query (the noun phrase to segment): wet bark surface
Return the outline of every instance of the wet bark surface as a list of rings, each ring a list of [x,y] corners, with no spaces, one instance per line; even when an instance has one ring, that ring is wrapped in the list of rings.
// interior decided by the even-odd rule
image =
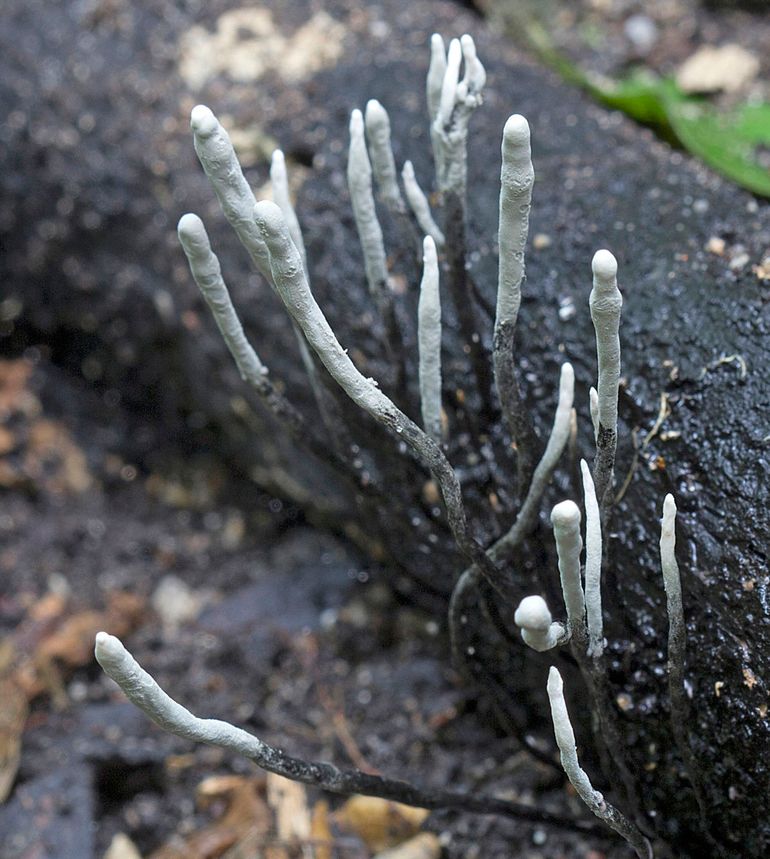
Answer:
[[[5,30],[3,99],[10,109],[2,140],[3,277],[11,287],[3,302],[4,348],[11,355],[35,345],[67,372],[83,377],[137,429],[120,438],[130,456],[154,466],[171,450],[217,449],[232,465],[395,566],[397,587],[439,614],[462,564],[450,541],[430,483],[387,436],[340,403],[381,495],[360,494],[289,446],[243,389],[192,285],[173,235],[177,216],[192,209],[204,217],[248,330],[265,363],[309,416],[314,408],[284,312],[268,287],[247,271],[245,256],[225,227],[195,160],[186,127],[190,106],[203,100],[245,140],[248,178],[256,189],[266,180],[265,139],[279,140],[293,171],[305,175],[297,199],[316,296],[362,371],[379,379],[386,392],[391,374],[383,359],[344,185],[348,111],[377,97],[390,111],[396,162],[412,159],[420,182],[430,187],[431,170],[423,88],[429,34],[472,32],[489,73],[485,104],[472,119],[469,152],[469,254],[471,276],[488,304],[493,304],[500,136],[506,117],[516,111],[530,120],[536,176],[529,235],[545,237],[530,251],[517,339],[523,392],[542,434],[553,410],[558,365],[566,356],[577,369],[580,454],[592,455],[587,389],[596,373],[589,309],[590,259],[598,247],[609,247],[621,265],[623,365],[617,479],[628,486],[613,512],[605,600],[612,686],[628,759],[637,778],[647,827],[683,853],[700,850],[698,817],[670,731],[665,676],[666,617],[657,555],[658,521],[665,492],[674,492],[680,511],[678,536],[689,639],[687,676],[693,704],[688,725],[722,856],[760,856],[770,842],[765,806],[770,783],[768,701],[770,602],[767,558],[770,398],[763,370],[768,342],[768,287],[751,271],[770,244],[769,208],[667,148],[621,116],[605,112],[509,48],[466,11],[444,3],[394,3],[326,3],[325,12],[341,26],[338,55],[324,67],[290,80],[275,66],[239,84],[232,69],[195,86],[177,76],[182,37],[194,16],[163,2],[144,4],[141,11],[116,3],[54,11],[50,28],[35,31],[35,4],[17,4]],[[444,399],[450,404],[450,457],[458,469],[482,540],[490,541],[509,525],[515,508],[515,470],[500,423],[482,427],[482,448],[469,446],[479,433],[474,396],[448,301]],[[546,661],[479,626],[477,656],[531,687],[516,719],[543,728]],[[515,564],[515,599],[535,588],[560,605],[549,534],[542,527]],[[413,345],[417,274],[399,259],[392,272],[404,291],[399,308],[407,346]],[[312,16],[302,3],[273,4],[274,31],[289,39]],[[745,247],[746,262],[738,267],[705,248],[713,236]],[[564,466],[551,497],[579,496],[571,468]],[[209,4],[197,22],[212,33],[229,4]],[[567,668],[566,684],[579,713],[582,690]],[[652,435],[664,395],[671,413]]]

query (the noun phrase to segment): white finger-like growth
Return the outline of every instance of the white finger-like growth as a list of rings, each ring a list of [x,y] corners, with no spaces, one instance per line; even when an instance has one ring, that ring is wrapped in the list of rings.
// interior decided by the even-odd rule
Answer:
[[[581,460],[580,464],[583,484],[586,519],[585,556],[585,593],[586,615],[589,638],[588,655],[597,658],[601,656],[604,648],[601,588],[602,546],[601,520],[599,507],[590,470],[585,460]]]
[[[306,273],[309,277],[305,247],[301,229],[295,210],[291,202],[288,176],[284,154],[279,148],[272,153],[270,172],[271,185],[273,200],[280,208],[286,221],[291,236],[302,258]]]
[[[460,40],[464,64],[464,71],[463,80],[466,90],[469,95],[475,95],[481,92],[486,82],[486,72],[484,67],[478,58],[474,41],[472,37],[468,34],[463,34]]]
[[[437,179],[443,172],[443,149],[441,136],[435,125],[440,107],[442,87],[447,65],[447,59],[446,50],[443,38],[435,32],[431,37],[430,46],[430,60],[426,83],[426,92],[430,126],[431,143],[434,157],[435,172]]]
[[[253,384],[259,384],[268,371],[248,341],[230,298],[228,290],[222,276],[218,259],[211,249],[210,242],[203,223],[197,215],[189,213],[182,216],[178,225],[178,236],[187,258],[193,277],[213,315],[225,342],[235,361],[242,378]]]
[[[675,527],[677,509],[673,495],[667,494],[664,500],[663,515],[661,522],[660,551],[661,565],[667,599],[667,603],[669,618],[683,615],[683,609],[681,583],[679,569],[675,554],[675,546],[676,542]]]
[[[387,111],[379,101],[372,99],[367,102],[365,114],[366,135],[373,173],[382,200],[391,211],[401,213],[405,211],[405,205],[398,185],[396,168],[391,143],[390,121]]]
[[[585,609],[584,595],[581,582],[581,568],[580,561],[582,546],[580,527],[581,518],[579,509],[573,501],[566,500],[554,506],[551,515],[558,558],[558,563],[562,590],[567,612],[568,626],[571,636],[577,638],[584,623]]]
[[[442,436],[441,405],[441,308],[439,284],[439,270],[435,242],[429,235],[423,241],[423,274],[420,287],[418,310],[419,381],[423,427],[428,435],[440,444]]]
[[[595,813],[604,809],[604,796],[594,789],[587,774],[580,766],[577,753],[575,736],[564,697],[562,677],[556,667],[552,666],[549,671],[547,686],[555,738],[559,749],[562,766],[569,780],[585,804]]]
[[[440,127],[444,127],[450,122],[456,101],[462,55],[462,50],[459,38],[455,38],[450,41],[447,56],[446,65],[441,87],[440,97],[436,120]]]
[[[598,414],[600,427],[616,430],[618,410],[618,387],[620,372],[620,348],[619,331],[620,317],[623,300],[617,285],[617,263],[614,256],[608,250],[598,250],[592,260],[593,286],[589,300],[590,311],[596,334],[598,370]]]
[[[363,115],[360,110],[354,110],[351,115],[350,126],[350,143],[347,174],[348,185],[355,221],[363,253],[367,280],[370,292],[382,313],[386,314],[391,304],[391,299],[388,283],[388,275],[382,230],[377,217],[372,188],[372,172],[365,140]]]
[[[402,177],[406,198],[422,232],[432,237],[438,246],[442,246],[445,241],[444,234],[434,220],[427,197],[417,182],[412,162],[406,160],[402,172]]]
[[[194,147],[203,168],[211,183],[225,216],[249,254],[257,269],[269,280],[270,272],[267,251],[253,221],[252,212],[256,201],[252,191],[244,176],[229,136],[210,109],[203,105],[198,105],[192,109],[190,122],[194,141]]]
[[[597,395],[597,422],[596,441],[597,449],[594,473],[597,496],[601,505],[606,508],[610,505],[617,440],[618,392],[620,373],[620,348],[619,331],[620,317],[623,300],[617,285],[617,263],[613,255],[607,250],[600,250],[595,254],[592,262],[593,276],[593,287],[589,298],[590,310],[596,337],[598,372]]]
[[[515,325],[521,301],[521,287],[525,270],[525,249],[527,240],[534,173],[531,157],[529,126],[526,119],[519,115],[513,115],[507,120],[503,131],[502,150],[501,185],[499,201],[499,256],[497,302],[495,328],[499,329],[505,323]]]
[[[525,499],[513,525],[494,545],[491,550],[492,559],[496,562],[502,561],[521,541],[532,527],[538,514],[542,496],[569,438],[571,415],[574,399],[574,371],[572,365],[565,361],[560,372],[559,395],[552,428],[544,451],[536,467]]]
[[[523,598],[517,608],[513,619],[520,629],[522,638],[527,645],[539,652],[547,651],[566,641],[568,637],[562,624],[552,621],[552,616],[546,602],[541,596],[534,595]]]
[[[652,859],[653,855],[651,845],[635,825],[617,809],[605,800],[602,794],[593,788],[589,776],[580,766],[577,753],[575,736],[564,697],[563,680],[558,670],[552,666],[549,671],[547,686],[555,738],[560,752],[560,760],[565,773],[581,799],[595,815],[606,823],[629,843],[640,859]]]

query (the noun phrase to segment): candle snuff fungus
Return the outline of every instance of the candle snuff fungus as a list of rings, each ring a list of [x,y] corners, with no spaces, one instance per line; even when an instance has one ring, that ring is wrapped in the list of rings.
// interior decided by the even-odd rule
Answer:
[[[443,516],[465,570],[458,569],[448,615],[453,659],[464,678],[479,683],[502,709],[505,694],[475,650],[473,631],[483,620],[498,625],[501,639],[515,648],[519,641],[506,626],[512,592],[522,593],[529,583],[516,571],[528,537],[537,529],[544,495],[575,426],[575,372],[569,361],[561,362],[551,430],[541,439],[522,391],[515,332],[522,305],[530,210],[535,179],[528,120],[513,113],[502,129],[496,302],[485,317],[469,274],[466,231],[467,141],[472,114],[482,105],[487,76],[470,35],[446,43],[433,34],[426,86],[429,137],[434,159],[435,204],[444,213],[441,227],[410,160],[398,171],[392,148],[390,120],[385,106],[375,99],[350,114],[347,183],[363,264],[363,281],[376,317],[372,335],[394,372],[387,383],[362,373],[339,340],[313,291],[301,223],[289,199],[286,159],[279,149],[273,154],[270,172],[274,201],[255,200],[226,131],[209,108],[198,104],[190,114],[194,148],[223,211],[255,266],[286,308],[320,417],[310,422],[271,375],[245,334],[201,218],[188,213],[179,220],[178,235],[192,273],[242,377],[297,444],[340,474],[359,498],[378,500],[387,497],[389,476],[364,470],[342,406],[362,409],[394,443],[390,458],[428,474],[443,501]],[[540,578],[561,585],[566,622],[554,621],[546,601],[538,594],[523,597],[513,615],[525,644],[556,662],[567,645],[583,679],[600,760],[611,765],[604,777],[627,811],[622,812],[596,790],[579,763],[560,672],[552,664],[546,683],[555,738],[563,770],[588,808],[624,839],[641,859],[652,857],[652,824],[624,750],[618,713],[609,681],[602,603],[602,568],[608,557],[602,532],[611,514],[617,441],[621,298],[616,257],[602,248],[592,259],[593,287],[587,300],[596,335],[597,381],[585,404],[593,425],[594,463],[579,462],[585,518],[574,500],[560,501],[550,513],[559,570],[539,569]],[[191,740],[216,745],[243,754],[267,770],[338,793],[364,793],[430,808],[453,808],[471,813],[496,814],[596,834],[594,821],[482,793],[423,787],[386,777],[295,758],[227,722],[196,717],[166,694],[117,639],[103,631],[96,636],[96,660],[134,703],[163,728]],[[501,414],[506,456],[514,457],[511,518],[492,539],[478,515],[466,509],[461,472],[449,459],[457,450],[458,410],[468,396],[478,405],[478,415]],[[666,496],[660,550],[670,623],[668,676],[675,738],[686,766],[691,756],[687,737],[675,723],[686,718],[684,686],[685,633],[680,578],[674,554],[675,504]],[[422,259],[416,312],[410,317],[392,285],[381,213],[401,224],[401,237],[421,238],[411,250]],[[442,351],[450,308],[454,334],[468,360],[468,393],[450,400],[442,367]],[[552,767],[555,756],[531,741],[523,727],[509,721],[523,747]],[[463,434],[487,456],[495,455],[476,422],[464,416]],[[696,768],[687,769],[697,797],[702,797]]]

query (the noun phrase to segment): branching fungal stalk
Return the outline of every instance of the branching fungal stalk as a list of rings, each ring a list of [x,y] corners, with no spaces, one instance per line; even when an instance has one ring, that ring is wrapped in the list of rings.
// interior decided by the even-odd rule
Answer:
[[[160,727],[182,738],[219,747],[248,758],[264,770],[335,793],[348,794],[361,793],[428,809],[451,808],[474,813],[503,815],[533,823],[548,824],[581,832],[596,833],[586,822],[536,809],[523,804],[475,793],[469,794],[439,789],[424,789],[403,781],[391,779],[354,770],[341,770],[327,762],[309,762],[290,756],[253,735],[224,721],[198,718],[169,696],[136,661],[119,639],[103,631],[96,635],[95,656],[102,668],[118,685],[130,700]]]
[[[608,803],[600,792],[594,789],[588,776],[580,766],[577,754],[575,737],[563,693],[563,682],[560,674],[555,667],[550,667],[547,686],[555,737],[560,753],[561,762],[567,776],[580,797],[592,812],[611,827],[631,845],[640,859],[652,859],[653,853],[649,842],[634,824],[613,806]]]

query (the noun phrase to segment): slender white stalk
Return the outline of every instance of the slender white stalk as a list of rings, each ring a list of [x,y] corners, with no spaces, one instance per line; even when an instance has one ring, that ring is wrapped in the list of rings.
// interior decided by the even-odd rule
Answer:
[[[402,177],[406,198],[422,232],[432,237],[438,246],[443,246],[445,242],[444,234],[434,220],[428,200],[417,181],[413,166],[411,161],[405,161],[402,173]]]
[[[435,126],[440,105],[442,88],[447,65],[447,59],[446,50],[443,38],[435,32],[430,39],[430,62],[426,82],[426,92],[430,126],[431,145],[433,150],[435,171],[437,181],[443,173],[443,167],[444,157],[441,136]]]
[[[590,470],[585,460],[580,463],[584,493],[584,502],[586,514],[585,565],[585,592],[586,614],[589,638],[588,655],[597,658],[602,655],[604,646],[601,588],[602,546],[601,520],[599,507]]]
[[[244,334],[242,326],[231,301],[227,287],[223,279],[219,262],[212,250],[203,222],[197,215],[189,213],[182,216],[178,225],[178,236],[188,260],[193,277],[213,315],[225,342],[235,361],[242,378],[252,383],[259,382],[268,372]]]
[[[523,598],[517,607],[514,617],[514,621],[521,631],[522,638],[527,645],[538,652],[544,652],[566,642],[568,635],[563,625],[552,621],[552,616],[545,600],[537,594]]]
[[[547,686],[555,737],[560,753],[562,766],[569,780],[585,804],[595,813],[604,807],[604,796],[594,789],[587,774],[580,766],[577,754],[575,737],[564,696],[562,678],[557,668],[551,665],[548,677]]]
[[[620,372],[620,349],[619,330],[620,316],[623,300],[617,285],[617,263],[614,256],[608,250],[600,250],[595,253],[592,263],[593,275],[593,287],[589,299],[590,311],[596,334],[598,369],[598,421],[601,428],[616,432],[618,411],[618,387]]]
[[[381,311],[389,306],[390,298],[386,260],[382,231],[377,217],[372,189],[372,172],[365,141],[363,116],[360,110],[354,110],[351,115],[350,126],[350,145],[347,174],[348,184],[355,221],[364,257],[366,274],[369,290]]]
[[[449,124],[455,105],[459,80],[460,68],[462,60],[462,50],[459,38],[450,39],[445,70],[442,82],[436,121],[438,125],[442,127]]]
[[[486,72],[484,67],[477,56],[475,44],[473,39],[468,33],[461,36],[461,46],[465,68],[462,82],[465,86],[468,96],[474,96],[479,95],[486,82]]]
[[[256,200],[250,187],[245,178],[229,137],[211,110],[202,104],[193,108],[190,121],[194,140],[194,147],[202,166],[212,185],[226,218],[231,225],[259,271],[270,281],[270,270],[267,250],[253,221],[252,212]]]
[[[276,149],[272,155],[270,173],[273,200],[280,208],[286,221],[291,237],[301,256],[306,273],[309,277],[305,247],[301,229],[295,210],[291,202],[288,177],[284,154],[280,149]]]
[[[598,393],[595,387],[591,386],[589,392],[589,407],[595,441],[598,437],[599,423]]]
[[[435,242],[429,235],[423,242],[424,255],[423,260],[424,266],[420,289],[418,314],[419,381],[423,427],[428,435],[440,444],[442,436],[441,405],[441,309],[439,285],[439,270]]]
[[[513,115],[507,120],[503,131],[502,150],[501,185],[499,201],[499,256],[497,302],[495,326],[496,331],[505,323],[515,326],[521,301],[521,287],[525,272],[525,249],[527,240],[534,173],[531,157],[529,126],[526,119],[519,115]]]
[[[554,506],[551,515],[557,551],[561,585],[567,613],[568,626],[571,636],[576,637],[576,629],[579,636],[584,621],[585,613],[584,596],[581,581],[581,570],[580,559],[582,547],[582,539],[580,533],[580,525],[581,517],[579,509],[573,501],[567,500]]]
[[[507,554],[521,542],[533,525],[538,513],[542,496],[569,438],[571,415],[574,399],[574,371],[571,364],[565,362],[560,370],[559,397],[552,427],[545,449],[535,470],[525,499],[513,525],[493,546],[490,552],[493,561],[498,562],[503,560]]]
[[[681,582],[678,564],[675,555],[676,536],[675,531],[675,525],[677,509],[673,495],[667,494],[664,500],[663,513],[661,524],[660,549],[661,566],[667,599],[669,619],[683,616],[683,608]]]
[[[565,701],[562,678],[558,670],[552,666],[549,671],[547,686],[555,738],[560,752],[561,764],[569,780],[582,800],[595,815],[606,823],[629,843],[640,859],[652,859],[653,853],[651,846],[640,830],[617,809],[605,800],[602,794],[593,788],[589,776],[580,766],[577,753],[575,736]]]
[[[379,101],[372,99],[366,104],[365,119],[366,135],[373,173],[378,187],[381,199],[390,210],[397,213],[403,213],[406,209],[398,184],[396,168],[391,143],[390,121],[387,111]]]

